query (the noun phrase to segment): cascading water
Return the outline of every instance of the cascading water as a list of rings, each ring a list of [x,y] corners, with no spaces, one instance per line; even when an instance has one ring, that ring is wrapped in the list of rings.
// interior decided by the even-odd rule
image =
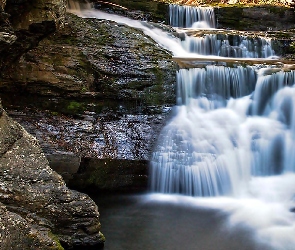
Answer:
[[[215,20],[214,9],[210,7],[197,7],[183,6],[172,4],[169,7],[170,25],[176,27],[198,27],[215,28],[215,24],[216,24]]]
[[[230,40],[228,35],[223,35],[209,34],[202,37],[186,36],[182,42],[183,46],[187,51],[197,53],[203,55],[215,55],[224,57],[247,58],[263,58],[270,57],[275,55],[273,48],[272,49],[271,39],[266,39],[262,37],[253,38],[249,38],[245,36],[240,36],[236,35],[230,37]]]
[[[260,37],[249,38],[247,35],[227,35],[225,31],[224,34],[206,34],[202,36],[184,36],[182,40],[182,45],[188,52],[195,53],[202,55],[215,55],[224,57],[247,58],[264,58],[276,55],[275,54],[272,45],[271,39]],[[215,20],[214,9],[210,7],[200,7],[180,6],[171,4],[169,7],[170,23],[173,27],[202,29],[215,28]]]
[[[290,210],[294,209],[295,179],[295,71],[283,72],[280,68],[273,66],[241,66],[227,67],[222,63],[221,66],[211,65],[204,67],[177,70],[177,105],[174,109],[174,115],[164,128],[160,136],[151,161],[151,187],[153,192],[158,193],[153,199],[164,200],[169,199],[190,205],[217,208],[227,212],[230,226],[245,225],[252,229],[257,237],[257,241],[263,241],[273,250],[294,250],[295,243],[294,234],[295,223],[294,214]],[[223,47],[210,42],[213,48],[207,51],[190,49],[181,41],[158,29],[150,27],[140,22],[90,9],[72,11],[81,16],[112,20],[129,25],[142,30],[162,46],[172,51],[175,56],[196,57],[197,53],[204,55],[211,54],[226,56],[222,51]],[[192,10],[187,7],[179,7],[172,5],[169,12],[176,16],[170,18],[172,25],[177,27],[200,22],[213,19],[212,11],[198,9]],[[245,46],[245,53],[236,55],[228,53],[230,57],[265,57],[274,52],[269,41],[258,40],[259,49],[252,53],[250,49],[252,45]],[[197,18],[190,18],[190,22],[184,21],[184,16],[197,13],[202,12]],[[242,36],[235,45],[231,40],[231,46],[239,46],[245,40]],[[263,43],[268,43],[267,50],[272,52],[263,53]],[[208,12],[209,17],[198,18]],[[170,194],[185,194],[185,196],[175,196]],[[211,21],[206,26],[214,27]],[[181,26],[176,19],[182,20]],[[215,196],[211,198],[204,198],[204,196]]]
[[[290,132],[287,126],[292,127],[291,123],[293,109],[291,105],[293,100],[288,97],[288,101],[282,102],[280,110],[273,105],[278,97],[282,98],[280,91],[285,91],[284,86],[295,84],[295,72],[281,72],[266,76],[258,74],[258,80],[253,68],[245,68],[241,67],[233,68],[208,66],[204,69],[181,69],[178,73],[178,95],[176,111],[176,115],[163,131],[156,151],[153,156],[151,172],[151,184],[154,191],[166,193],[181,193],[196,196],[215,196],[227,194],[238,194],[241,188],[250,179],[251,175],[267,175],[278,174],[289,170],[295,163],[287,161],[290,141],[285,139]],[[265,115],[255,116],[258,112]]]
[[[250,179],[252,175],[266,175],[279,174],[291,168],[285,166],[288,157],[286,143],[290,144],[290,140],[284,140],[290,132],[286,128],[287,124],[283,122],[283,118],[275,119],[272,110],[272,102],[278,91],[286,86],[292,86],[295,82],[294,72],[284,72],[276,68],[241,67],[228,67],[211,65],[204,68],[180,69],[177,73],[177,101],[176,114],[162,132],[157,148],[153,155],[151,171],[151,186],[153,191],[165,193],[180,193],[195,196],[216,196],[228,194],[233,194],[237,195]],[[189,15],[195,11],[186,11],[190,7],[180,8],[176,11],[177,7],[172,6],[173,12]],[[245,49],[246,57],[253,54]],[[292,116],[289,111],[288,116]]]

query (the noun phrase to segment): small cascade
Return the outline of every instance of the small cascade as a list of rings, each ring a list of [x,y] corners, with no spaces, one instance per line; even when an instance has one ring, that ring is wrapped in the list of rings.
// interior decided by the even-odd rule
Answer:
[[[215,108],[225,106],[228,99],[232,97],[237,98],[249,95],[254,90],[256,78],[255,68],[250,66],[246,67],[239,66],[235,68],[221,66],[209,65],[204,68],[180,69],[177,73],[177,105],[188,105],[191,100],[198,100],[207,99],[211,106]],[[212,109],[210,108],[206,108],[201,103],[198,105],[204,109]]]
[[[197,53],[203,55],[215,55],[224,57],[245,58],[266,58],[275,55],[274,50],[272,47],[272,40],[261,37],[249,38],[245,36],[241,36],[237,35],[234,36],[224,35],[208,34],[202,37],[186,36],[182,42],[183,47],[188,51],[192,53]]]
[[[210,7],[200,7],[182,6],[174,4],[170,4],[172,5],[169,5],[170,25],[174,27],[191,28],[189,27],[202,28],[215,28],[216,22],[215,23],[215,18],[214,9]]]
[[[223,57],[244,58],[267,58],[275,55],[275,53],[272,44],[272,40],[268,38],[258,37],[249,37],[246,35],[226,34],[220,33],[218,34],[205,34],[201,36],[188,35],[184,34],[182,41],[182,46],[187,52],[200,54],[201,55],[214,55]],[[215,18],[214,9],[209,7],[196,7],[173,5],[169,5],[170,20],[170,24],[175,27],[184,28],[191,28],[200,29],[215,28]]]
[[[252,115],[263,115],[269,113],[270,106],[270,101],[273,97],[276,92],[286,86],[291,86],[295,84],[294,72],[284,72],[277,68],[272,68],[263,68],[258,71],[258,78],[255,91],[253,95],[253,102],[251,107]]]

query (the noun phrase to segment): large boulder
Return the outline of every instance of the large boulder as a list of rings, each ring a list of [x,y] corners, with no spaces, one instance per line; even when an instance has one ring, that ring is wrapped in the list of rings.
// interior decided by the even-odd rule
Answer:
[[[136,99],[146,101],[148,105],[162,104],[168,102],[173,103],[175,99],[174,89],[176,65],[171,60],[171,53],[161,48],[150,38],[145,35],[142,31],[110,21],[93,19],[83,19],[71,14],[67,14],[64,28],[59,30],[49,37],[40,42],[39,46],[22,56],[21,60],[3,74],[0,88],[13,91],[20,89],[31,94],[58,96],[78,96],[92,92],[97,98],[110,99]]]
[[[55,172],[49,167],[47,159],[41,150],[36,139],[25,131],[20,125],[9,118],[3,110],[1,105],[0,126],[0,200],[1,204],[0,208],[1,218],[0,222],[3,233],[0,234],[0,240],[5,243],[6,249],[10,249],[11,244],[17,243],[19,247],[14,249],[61,249],[59,241],[64,248],[94,247],[101,247],[104,241],[104,238],[100,231],[99,213],[96,205],[87,195],[68,189],[60,175]]]

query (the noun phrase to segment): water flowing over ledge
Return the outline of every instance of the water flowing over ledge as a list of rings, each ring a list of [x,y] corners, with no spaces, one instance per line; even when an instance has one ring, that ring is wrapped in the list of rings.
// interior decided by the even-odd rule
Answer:
[[[181,68],[191,68],[198,67],[199,64],[210,63],[225,63],[238,64],[236,65],[243,64],[251,65],[260,64],[265,65],[276,66],[282,70],[285,71],[295,70],[295,62],[291,60],[286,60],[288,59],[283,60],[277,57],[261,58],[243,58],[225,57],[211,56],[193,55],[185,57],[173,56],[172,59],[176,61]],[[269,72],[276,72],[277,70],[275,71],[270,69]]]
[[[295,84],[293,65],[284,66],[282,61],[278,57],[274,57],[274,51],[270,42],[264,39],[253,40],[243,37],[237,37],[229,44],[227,37],[218,41],[216,36],[207,36],[198,38],[185,35],[181,46],[190,54],[186,56],[174,56],[173,59],[178,62],[181,68],[177,73],[177,105],[175,109],[175,115],[163,130],[151,162],[151,186],[153,191],[165,193],[178,193],[195,196],[239,195],[248,184],[252,176],[260,175],[265,176],[283,173],[290,170],[290,165],[295,164],[288,155],[287,145],[295,143],[285,139],[290,132],[282,118],[278,117],[290,116],[293,111],[289,111],[284,115],[280,114],[285,111],[275,108],[276,96],[282,96],[282,90]],[[182,19],[191,19],[190,15],[197,16],[189,7],[185,8],[170,6],[170,13],[174,21],[175,14],[171,9],[182,15],[181,24],[186,27]],[[292,109],[292,102],[289,97],[286,105],[290,106],[287,110]],[[211,20],[211,13],[204,11],[209,16],[203,20]],[[219,65],[205,66],[209,64],[219,63]],[[226,67],[228,63],[232,63],[232,67]],[[244,66],[251,63],[255,66]],[[289,87],[288,92],[293,91]]]
[[[175,111],[176,115],[164,129],[153,157],[151,172],[151,183],[153,190],[166,193],[181,193],[194,196],[213,196],[233,194],[238,195],[243,187],[250,180],[251,176],[259,175],[266,176],[295,170],[291,167],[295,164],[289,149],[295,146],[294,141],[288,139],[293,132],[293,108],[294,98],[290,97],[295,94],[294,88],[285,86],[293,86],[295,81],[295,71],[285,73],[281,71],[275,74],[269,75],[263,75],[264,68],[260,69],[257,76],[254,67],[242,67],[232,68],[213,66],[208,66],[204,69],[200,68],[187,70],[182,68],[178,73],[178,105]]]
[[[174,4],[170,4],[169,7],[170,25],[176,27],[191,27],[200,28],[198,27],[215,28],[216,23],[215,20],[214,8],[210,7],[200,7],[182,6]]]
[[[223,57],[246,58],[264,58],[274,56],[274,52],[271,43],[271,39],[266,39],[261,37],[254,38],[250,38],[243,36],[232,36],[230,41],[229,36],[225,35],[218,35],[210,34],[203,37],[185,37],[185,40],[182,42],[187,51],[196,53],[204,55],[215,55]]]

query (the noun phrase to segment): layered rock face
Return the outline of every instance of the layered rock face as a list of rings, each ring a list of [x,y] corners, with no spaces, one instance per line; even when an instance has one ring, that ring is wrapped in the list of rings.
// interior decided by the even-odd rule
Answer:
[[[256,6],[251,7],[235,6],[229,6],[227,7],[215,8],[216,17],[218,21],[217,28],[226,28],[242,30],[257,31],[271,31],[291,29],[295,29],[295,15],[294,10],[286,7],[278,6]]]
[[[9,118],[3,110],[1,105],[0,128],[0,199],[1,205],[0,209],[1,217],[0,221],[1,227],[1,234],[0,238],[6,249],[10,249],[11,244],[17,244],[18,248],[13,249],[61,249],[60,242],[62,246],[68,248],[72,247],[77,248],[81,246],[86,247],[101,247],[104,241],[104,238],[100,231],[99,213],[95,204],[87,195],[74,191],[68,189],[61,177],[50,168],[45,156],[42,152],[36,139],[27,133],[20,125]]]

